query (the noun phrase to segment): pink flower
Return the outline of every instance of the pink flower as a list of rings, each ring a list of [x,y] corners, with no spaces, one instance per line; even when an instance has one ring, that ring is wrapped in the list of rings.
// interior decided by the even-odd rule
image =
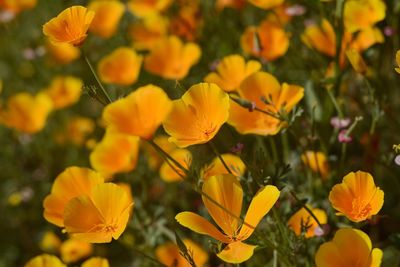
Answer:
[[[351,119],[349,118],[343,118],[343,119],[336,117],[332,117],[330,121],[331,125],[336,129],[341,129],[345,128],[349,126],[351,122]]]
[[[347,135],[347,130],[342,130],[339,132],[338,139],[340,143],[349,143],[353,141],[351,140],[353,140],[351,136]]]

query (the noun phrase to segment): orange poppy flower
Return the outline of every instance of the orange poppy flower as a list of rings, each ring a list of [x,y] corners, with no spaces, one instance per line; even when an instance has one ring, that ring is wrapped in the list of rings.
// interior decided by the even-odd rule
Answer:
[[[152,15],[163,11],[169,7],[173,2],[173,0],[129,0],[128,3],[128,7],[131,12],[137,17],[144,17]]]
[[[49,54],[54,61],[59,64],[68,64],[79,58],[81,54],[80,49],[68,43],[53,43],[47,40],[46,44],[46,48]]]
[[[95,123],[91,119],[84,117],[76,116],[78,117],[72,117],[68,122],[65,130],[64,131],[64,138],[76,145],[83,145],[87,139],[88,136],[94,131],[95,127]]]
[[[90,155],[90,160],[92,167],[100,173],[107,179],[111,179],[114,174],[119,173],[131,172],[136,166],[139,150],[139,138],[137,137],[119,133],[108,130],[102,140],[94,148]]]
[[[336,53],[336,37],[335,32],[332,26],[327,19],[323,19],[320,25],[318,24],[313,24],[306,27],[304,32],[301,37],[302,41],[309,47],[313,48],[318,51],[330,57],[334,57]]]
[[[380,0],[351,0],[344,3],[343,17],[345,29],[351,33],[373,26],[376,23],[384,19],[386,14],[386,6],[384,1]]]
[[[158,75],[166,79],[180,80],[186,77],[191,67],[198,62],[201,55],[201,49],[196,43],[189,43],[183,44],[179,38],[175,36],[170,36],[159,41],[145,58],[144,62],[144,66],[147,71],[156,75]]]
[[[345,228],[337,230],[332,241],[326,242],[321,245],[316,253],[315,258],[316,267],[325,267],[348,266],[355,266],[376,267],[380,267],[383,254],[382,250],[372,247],[371,241],[367,234],[357,229]]]
[[[301,154],[301,159],[304,164],[314,172],[320,175],[323,180],[325,180],[329,177],[330,169],[329,164],[327,158],[323,152],[310,151],[306,151],[302,156]]]
[[[154,149],[151,145],[144,142],[142,144],[146,154],[147,154],[147,162],[150,168],[154,170],[156,170],[160,167],[164,160],[160,155],[158,151]],[[165,135],[157,135],[153,140],[153,142],[163,149],[166,153],[170,154],[171,152],[177,148],[178,147],[174,144],[168,141],[169,136]]]
[[[46,231],[42,236],[40,241],[39,244],[40,249],[45,252],[54,253],[58,252],[61,245],[61,241],[59,237],[52,231]]]
[[[258,61],[250,60],[246,63],[244,58],[241,56],[236,54],[234,55],[226,56],[217,64],[216,72],[213,72],[207,75],[204,79],[205,82],[217,84],[220,88],[227,92],[233,91],[237,89],[243,80],[251,74],[256,72],[261,69],[261,65]]]
[[[106,106],[103,112],[103,118],[107,125],[113,130],[130,135],[138,136],[145,139],[151,138],[157,129],[169,114],[172,106],[172,102],[161,88],[153,85],[148,85],[139,88],[124,98],[116,101]]]
[[[280,5],[285,1],[283,0],[249,0],[247,1],[254,5],[260,8],[265,9],[270,9],[276,7]]]
[[[188,41],[192,41],[196,39],[200,28],[203,22],[200,8],[198,4],[187,4],[179,8],[181,9],[171,18],[170,27],[170,34],[178,36]]]
[[[14,15],[19,13],[23,11],[24,10],[26,10],[34,8],[37,4],[37,0],[3,0],[1,1],[0,2],[0,10],[5,10],[14,14]]]
[[[114,34],[117,29],[120,20],[125,10],[124,4],[117,0],[96,0],[89,3],[88,9],[95,11],[95,16],[90,26],[90,31],[97,35],[98,35],[104,38],[109,38]]]
[[[68,43],[77,46],[81,45],[87,37],[87,32],[92,21],[95,15],[95,13],[82,6],[73,6],[68,8],[63,11],[56,17],[50,20],[50,21],[43,25],[43,33],[49,38],[51,42],[56,43]]]
[[[284,83],[281,86],[274,76],[266,72],[256,72],[245,79],[240,86],[238,92],[240,97],[254,103],[259,108],[271,114],[266,114],[259,111],[251,111],[241,106],[232,100],[231,101],[228,123],[237,129],[237,131],[243,134],[274,135],[278,133],[286,124],[282,121],[274,116],[283,111],[287,113],[291,111],[296,104],[304,97],[304,90],[301,86],[291,85]],[[262,102],[263,97],[268,103]]]
[[[238,156],[231,154],[222,154],[221,156],[228,167],[231,170],[232,174],[238,177],[242,176],[245,171],[246,167],[242,160]],[[215,157],[212,162],[204,168],[202,170],[202,178],[205,180],[212,176],[224,174],[228,174],[229,173],[225,166],[223,164],[219,157]]]
[[[288,222],[289,227],[294,231],[297,236],[301,235],[304,227],[306,231],[305,233],[305,237],[308,238],[315,236],[316,232],[319,228],[317,221],[313,218],[305,208],[302,208],[291,216]],[[327,224],[327,215],[325,211],[320,209],[308,207],[316,217],[320,224]]]
[[[385,42],[384,41],[384,37],[382,33],[379,28],[374,27],[370,27],[364,29],[360,31],[350,44],[350,47],[360,52],[367,50],[367,49],[376,44]]]
[[[173,101],[173,105],[172,110],[166,119],[163,124],[165,130],[170,136],[169,141],[174,143],[179,147],[183,148],[191,145],[207,143],[216,135],[220,128],[227,120],[229,111],[229,96],[215,84],[209,83],[201,83],[192,86],[180,99]]]
[[[93,257],[89,259],[82,263],[81,267],[109,267],[109,263],[107,259],[98,257]]]
[[[46,197],[43,202],[44,212],[44,217],[47,221],[60,227],[64,227],[63,217],[65,205],[71,199],[82,194],[90,194],[90,193],[95,185],[103,183],[104,179],[97,173],[87,168],[69,167],[56,177],[51,190],[51,194]]]
[[[246,223],[241,225],[238,219],[240,216],[242,207],[243,191],[241,186],[236,177],[230,174],[226,174],[209,177],[203,184],[202,191],[217,202],[236,217],[228,213],[220,207],[216,205],[207,198],[203,196],[202,198],[207,210],[222,232],[207,220],[193,212],[181,212],[174,218],[182,225],[198,233],[210,236],[227,245],[217,256],[223,260],[230,263],[240,263],[246,261],[251,257],[256,246],[247,244],[242,242],[249,238],[258,224],[273,206],[279,197],[280,191],[274,186],[268,185],[259,190],[253,198],[248,209],[244,219]]]
[[[51,111],[52,111],[53,105],[51,98],[46,94],[42,92],[34,96],[30,94],[25,92],[15,94],[8,99],[6,108],[2,108],[0,105],[0,123],[10,128],[13,128],[25,133],[32,134],[36,133],[43,129],[46,123],[47,118]]]
[[[63,242],[60,249],[61,259],[62,257],[63,262],[68,264],[77,262],[89,256],[93,253],[93,245],[89,243],[82,241],[78,239],[71,238]]]
[[[113,52],[101,59],[98,65],[98,71],[100,79],[105,83],[110,83],[125,86],[131,85],[137,81],[139,74],[143,58],[142,56],[136,54],[134,50],[128,47],[119,47],[113,51]]]
[[[177,166],[172,162],[168,161],[168,162],[165,161],[161,166],[159,172],[160,172],[160,176],[164,181],[169,182],[173,182],[182,180],[182,176],[184,177],[185,175],[183,171]],[[180,164],[188,170],[190,166],[192,161],[192,155],[190,151],[186,149],[177,149],[171,152],[170,151],[170,156],[173,158]]]
[[[175,243],[171,242],[168,242],[164,244],[157,247],[155,251],[155,255],[159,261],[167,266],[184,267],[192,267],[187,261],[180,253],[179,247]],[[183,242],[188,250],[190,251],[196,266],[201,267],[208,261],[208,254],[196,243],[189,239],[184,239]]]
[[[370,218],[378,213],[382,207],[384,202],[384,193],[380,188],[375,186],[374,180],[370,173],[360,171],[355,172],[351,172],[344,177],[341,184],[336,184],[332,189],[329,195],[329,200],[334,208],[338,211],[337,215],[345,216],[350,220],[354,222],[360,222]]]
[[[56,76],[51,82],[48,88],[45,89],[45,92],[49,95],[53,102],[54,109],[61,109],[71,105],[79,101],[82,91],[83,86],[83,82],[81,79],[71,76]]]
[[[62,263],[60,259],[55,256],[46,254],[42,254],[42,255],[37,256],[28,261],[24,266],[25,267],[68,267]]]
[[[84,194],[70,200],[65,207],[64,214],[64,221],[65,229],[72,237],[77,238],[90,243],[106,243],[111,242],[113,238],[118,239],[125,229],[129,219],[134,203],[130,201],[129,197],[125,190],[117,185],[112,183],[103,183],[94,187],[90,195]]]

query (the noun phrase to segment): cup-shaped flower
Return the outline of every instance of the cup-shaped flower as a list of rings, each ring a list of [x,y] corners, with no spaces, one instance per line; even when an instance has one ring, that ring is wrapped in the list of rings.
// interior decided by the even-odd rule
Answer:
[[[318,231],[323,231],[323,229],[319,229],[319,226],[317,222],[310,214],[305,208],[302,208],[291,216],[288,222],[289,227],[294,231],[296,235],[301,235],[303,230],[305,230],[305,237],[308,238],[318,235]],[[317,208],[312,208],[308,206],[308,207],[312,212],[318,220],[321,225],[327,223],[327,215],[325,211]]]
[[[43,25],[43,33],[49,38],[51,42],[56,43],[68,43],[77,46],[81,45],[87,37],[87,32],[92,21],[95,15],[95,13],[82,6],[73,6],[68,8],[63,11],[56,17],[50,20],[50,21]]]
[[[198,62],[201,55],[201,49],[196,43],[188,43],[184,44],[177,36],[171,36],[160,40],[151,50],[144,60],[144,67],[149,72],[167,79],[176,80],[180,80],[186,77],[191,67]]]
[[[99,257],[93,257],[89,259],[82,263],[81,267],[109,267],[109,263],[107,259]]]
[[[167,266],[185,267],[189,267],[191,266],[183,256],[181,255],[179,247],[174,243],[168,242],[164,244],[157,247],[155,251],[155,255],[159,261]],[[181,242],[183,242],[187,249],[191,254],[196,266],[202,267],[208,260],[208,254],[196,243],[189,239],[185,239]]]
[[[117,0],[96,0],[89,3],[88,9],[95,11],[95,16],[90,26],[89,30],[95,34],[104,38],[109,38],[114,34],[117,29],[120,20],[124,12],[125,8],[123,3]]]
[[[334,185],[329,195],[329,200],[334,208],[338,211],[337,215],[345,216],[350,220],[354,222],[360,222],[371,218],[372,215],[376,215],[382,207],[384,202],[384,193],[380,188],[375,185],[372,175],[366,172],[361,171],[351,172],[344,177],[342,183]]]
[[[265,9],[270,9],[276,7],[280,5],[285,1],[283,0],[249,0],[247,1],[254,5],[260,8]]]
[[[131,171],[136,167],[139,149],[139,138],[137,137],[107,130],[105,135],[101,141],[95,146],[90,155],[90,160],[92,167],[107,179],[111,179],[114,174],[119,173],[123,173]]]
[[[246,167],[244,163],[239,156],[238,156],[231,154],[223,154],[221,155],[220,155],[226,164],[229,169],[235,176],[239,177],[243,175],[245,171]],[[222,162],[219,157],[215,157],[212,161],[212,162],[202,169],[202,178],[205,180],[210,177],[212,176],[224,174],[228,174],[229,172],[226,168]]]
[[[148,85],[139,88],[135,91],[131,93],[126,97],[118,100],[106,106],[103,112],[103,118],[107,125],[113,130],[130,135],[138,136],[145,139],[151,138],[157,129],[169,114],[172,106],[172,102],[161,88],[153,85]]]
[[[265,72],[258,72],[251,75],[244,80],[240,86],[238,93],[241,98],[251,102],[257,107],[268,113],[247,109],[241,106],[237,103],[231,100],[230,111],[228,123],[237,129],[237,131],[243,134],[274,135],[278,133],[286,124],[279,118],[278,113],[283,112],[287,113],[291,111],[296,104],[304,97],[304,89],[299,86],[283,83],[282,87],[273,75]]]
[[[244,58],[241,56],[236,54],[234,55],[226,56],[217,64],[216,72],[213,72],[207,75],[204,79],[205,82],[217,84],[221,89],[228,92],[236,90],[244,79],[251,74],[260,70],[261,69],[261,65],[258,61],[250,60],[246,63]]]
[[[69,263],[74,263],[88,257],[89,256],[93,253],[93,246],[92,244],[78,239],[72,238],[70,238],[62,243],[60,250],[61,257],[64,263],[71,264]]]
[[[42,255],[37,256],[28,261],[24,266],[25,267],[66,267],[66,265],[64,265],[60,259],[53,255],[46,254],[42,254]]]
[[[320,25],[317,24],[313,24],[306,26],[305,30],[301,37],[302,41],[309,47],[314,49],[330,57],[334,57],[336,53],[336,36],[333,28],[329,21],[323,18]]]
[[[42,92],[34,96],[30,94],[25,92],[15,94],[8,99],[6,108],[2,108],[0,105],[0,123],[8,127],[13,128],[25,133],[32,134],[36,133],[43,129],[46,123],[47,118],[50,112],[52,111],[53,105],[51,98],[46,94]]]
[[[70,200],[65,207],[64,214],[64,223],[66,232],[70,234],[73,238],[77,238],[90,243],[106,243],[111,242],[113,238],[118,239],[125,229],[129,219],[134,204],[124,188],[112,183],[103,183],[94,187],[90,195],[81,195]]]
[[[59,109],[64,108],[73,104],[77,102],[80,97],[82,92],[83,82],[81,79],[71,76],[56,76],[51,82],[51,83],[47,89],[44,91],[49,95],[53,102],[53,109]]]
[[[239,218],[242,210],[243,191],[238,179],[233,175],[227,174],[209,177],[204,183],[202,189],[203,194],[202,198],[207,211],[222,231],[218,230],[214,225],[204,218],[192,212],[181,212],[174,218],[182,225],[198,233],[210,236],[227,245],[217,256],[226,262],[235,263],[240,263],[246,261],[251,257],[256,246],[247,244],[241,241],[248,239],[264,216],[268,213],[278,199],[281,192],[274,186],[268,185],[260,189],[253,198],[248,209],[243,224]],[[215,202],[211,201],[211,197]],[[216,205],[216,201],[220,206]]]
[[[73,167],[69,167],[56,177],[51,190],[51,194],[46,197],[43,202],[44,212],[44,218],[48,221],[60,227],[64,227],[63,217],[64,209],[67,202],[73,198],[82,194],[90,194],[92,190],[95,186],[104,182],[104,179],[97,173],[87,168]]]
[[[147,17],[161,12],[168,8],[173,2],[172,0],[129,0],[128,3],[128,7],[131,12],[137,17]]]
[[[162,179],[167,182],[173,182],[182,180],[183,177],[185,177],[185,173],[177,166],[172,162],[168,160],[168,163],[166,160],[161,166],[159,172]],[[190,151],[186,149],[177,149],[171,152],[170,151],[170,156],[185,168],[189,170],[192,160],[192,155]]]
[[[344,25],[347,31],[352,33],[372,26],[376,23],[384,19],[386,14],[386,6],[384,0],[353,0],[344,2],[343,18],[344,16]]]
[[[101,59],[98,65],[98,71],[100,79],[105,83],[118,84],[116,85],[126,86],[130,85],[136,82],[138,78],[143,58],[143,57],[139,55],[132,49],[128,47],[119,47],[113,51],[113,52]]]
[[[321,176],[322,179],[325,180],[329,177],[330,169],[328,161],[326,156],[323,152],[317,151],[306,151],[301,155],[301,159],[304,164],[314,172]]]
[[[169,115],[166,119],[163,124],[165,130],[170,136],[169,141],[174,143],[179,147],[183,148],[191,145],[207,143],[216,135],[222,125],[227,121],[229,113],[229,96],[215,84],[209,83],[200,83],[192,86],[180,99],[173,101],[173,106]]]
[[[372,248],[371,241],[367,234],[357,229],[348,228],[344,228],[337,231],[332,241],[323,243],[316,252],[315,259],[316,267],[336,267],[340,266],[353,267],[357,266],[374,267],[379,267],[381,263],[383,252],[378,248]]]

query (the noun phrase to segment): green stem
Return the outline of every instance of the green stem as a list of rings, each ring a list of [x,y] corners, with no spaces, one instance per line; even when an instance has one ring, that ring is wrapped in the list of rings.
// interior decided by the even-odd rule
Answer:
[[[168,266],[163,264],[163,263],[160,262],[156,259],[137,249],[136,248],[132,248],[133,252],[134,252],[144,257],[145,258],[146,258],[154,263],[158,266],[168,267]]]
[[[303,201],[300,200],[294,191],[291,190],[290,193],[292,196],[296,201],[297,202],[304,208],[317,223],[320,228],[323,229],[321,224],[317,217],[315,215],[312,211],[312,210],[307,207],[308,206],[304,204]]]
[[[327,89],[326,90],[336,110],[338,114],[339,118],[344,118],[343,112],[342,112],[340,107],[335,97],[330,89],[329,88]]]
[[[211,140],[208,144],[209,144],[214,153],[219,159],[227,171],[231,174],[232,174],[232,172],[227,164],[221,155],[218,151],[215,145]]]

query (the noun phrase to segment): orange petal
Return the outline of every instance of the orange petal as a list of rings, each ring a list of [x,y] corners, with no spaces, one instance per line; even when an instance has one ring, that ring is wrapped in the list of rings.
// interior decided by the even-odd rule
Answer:
[[[229,244],[219,253],[216,255],[225,262],[237,264],[244,262],[251,258],[254,252],[254,249],[258,246],[248,245],[248,244],[238,241]]]

